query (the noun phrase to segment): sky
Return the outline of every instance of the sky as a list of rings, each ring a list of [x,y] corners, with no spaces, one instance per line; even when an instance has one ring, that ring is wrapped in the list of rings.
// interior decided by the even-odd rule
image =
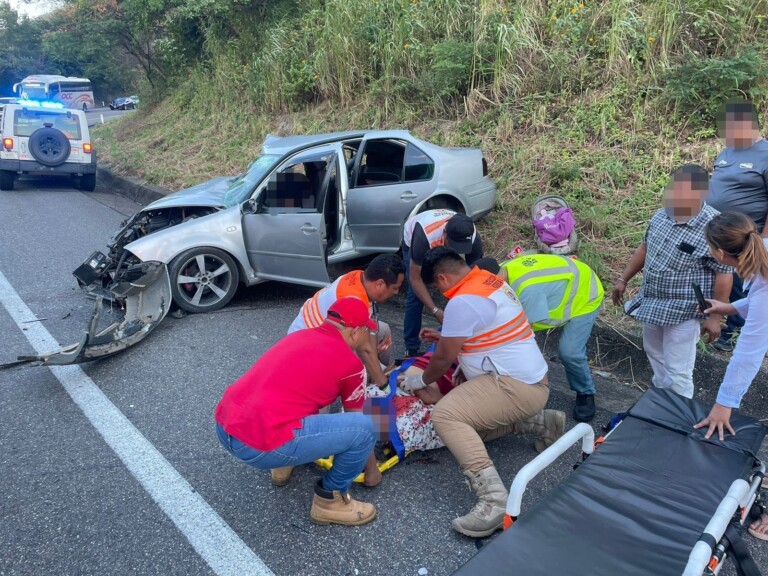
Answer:
[[[60,4],[54,0],[7,0],[11,7],[19,13],[32,18],[36,17],[51,11],[57,7]]]

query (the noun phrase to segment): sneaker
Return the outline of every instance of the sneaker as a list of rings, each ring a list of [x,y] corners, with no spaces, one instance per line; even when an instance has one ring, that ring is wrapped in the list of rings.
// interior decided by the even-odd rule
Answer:
[[[377,512],[375,505],[354,500],[348,493],[344,494],[337,490],[331,491],[325,489],[322,485],[322,480],[319,480],[314,489],[315,493],[310,513],[310,521],[320,525],[336,524],[354,526],[366,524],[376,518]]]
[[[733,343],[732,338],[725,338],[725,339],[721,337],[713,343],[713,347],[720,351],[728,352],[732,352],[734,348],[734,344]]]
[[[573,412],[573,419],[579,422],[589,422],[594,418],[596,410],[595,405],[594,394],[585,394],[577,393],[576,400]]]

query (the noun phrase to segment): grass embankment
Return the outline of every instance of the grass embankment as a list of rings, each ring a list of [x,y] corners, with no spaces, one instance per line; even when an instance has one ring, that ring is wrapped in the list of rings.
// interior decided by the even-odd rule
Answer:
[[[666,0],[609,0],[598,2],[520,0],[514,3],[497,0],[282,0],[259,27],[223,38],[211,27],[202,60],[180,64],[176,85],[164,94],[141,94],[148,109],[95,131],[101,159],[119,171],[171,189],[179,189],[217,175],[238,173],[257,155],[264,136],[370,128],[406,128],[422,138],[440,145],[481,147],[499,191],[497,209],[480,226],[491,255],[502,256],[516,244],[533,248],[529,209],[534,197],[549,192],[563,194],[575,209],[581,236],[579,256],[596,269],[608,288],[640,240],[648,218],[658,207],[668,173],[682,163],[696,162],[710,169],[718,149],[713,111],[726,97],[747,96],[762,105],[768,94],[766,14],[768,1],[692,0],[683,6]]]

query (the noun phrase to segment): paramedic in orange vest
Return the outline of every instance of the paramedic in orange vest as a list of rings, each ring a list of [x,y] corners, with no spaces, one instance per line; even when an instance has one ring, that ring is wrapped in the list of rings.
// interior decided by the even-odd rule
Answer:
[[[405,268],[402,260],[392,253],[376,256],[363,271],[358,270],[343,275],[330,285],[319,291],[306,301],[288,330],[288,335],[300,329],[313,328],[322,325],[331,305],[338,300],[345,297],[355,297],[363,301],[371,312],[371,316],[377,323],[377,330],[356,350],[364,364],[371,382],[383,387],[388,381],[381,366],[388,367],[392,360],[390,351],[392,346],[391,331],[387,324],[378,320],[376,305],[386,301],[397,294],[405,278]]]
[[[537,452],[543,450],[563,434],[566,418],[564,412],[544,409],[549,396],[547,373],[548,366],[537,345],[521,304],[510,287],[497,276],[476,267],[470,268],[461,256],[446,246],[429,250],[425,257],[421,272],[424,285],[435,285],[448,299],[441,333],[430,329],[422,329],[422,338],[438,343],[424,374],[404,377],[400,385],[421,397],[426,393],[438,397],[431,419],[439,436],[457,460],[479,501],[468,514],[452,521],[454,530],[471,537],[486,537],[502,527],[508,493],[488,454],[484,442],[513,433],[538,433],[543,437],[536,445]],[[460,373],[466,381],[441,398],[434,389],[436,380],[443,375],[458,355]]]
[[[407,356],[411,357],[419,355],[421,345],[419,334],[421,327],[423,310],[425,306],[440,324],[443,319],[443,311],[434,303],[428,290],[421,279],[421,269],[424,256],[429,249],[438,246],[446,245],[465,257],[467,263],[471,264],[476,260],[483,257],[483,244],[470,217],[446,209],[435,209],[420,213],[407,220],[404,226],[403,239],[401,246],[407,274],[408,288],[404,321],[404,337]]]

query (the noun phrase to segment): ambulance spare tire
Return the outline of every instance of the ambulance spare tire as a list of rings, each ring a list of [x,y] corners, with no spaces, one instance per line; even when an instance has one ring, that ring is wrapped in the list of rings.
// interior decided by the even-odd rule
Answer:
[[[30,135],[28,144],[30,153],[37,161],[46,166],[53,167],[63,164],[68,159],[71,149],[69,140],[61,131],[54,128],[45,127],[37,130]]]

